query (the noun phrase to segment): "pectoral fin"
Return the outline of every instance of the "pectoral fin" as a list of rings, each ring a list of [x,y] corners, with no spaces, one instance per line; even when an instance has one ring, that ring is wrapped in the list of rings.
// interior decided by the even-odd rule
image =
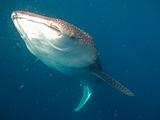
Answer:
[[[92,91],[90,87],[85,85],[83,87],[83,95],[81,99],[79,104],[78,105],[75,109],[74,111],[78,111],[84,107],[84,106],[87,102],[91,96],[92,95]]]
[[[134,96],[134,93],[131,91],[126,87],[114,79],[109,75],[103,72],[96,72],[98,73],[93,73],[96,77],[104,81],[119,91],[128,96]]]

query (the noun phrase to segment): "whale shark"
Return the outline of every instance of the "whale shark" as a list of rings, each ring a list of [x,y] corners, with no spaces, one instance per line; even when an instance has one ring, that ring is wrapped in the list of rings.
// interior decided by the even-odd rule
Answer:
[[[59,71],[65,75],[70,76],[77,80],[79,80],[83,90],[83,93],[79,103],[75,108],[74,111],[78,111],[82,109],[91,97],[94,91],[94,86],[102,82],[106,83],[119,91],[124,94],[128,96],[134,96],[134,93],[126,87],[106,73],[104,71],[101,64],[98,50],[97,50],[95,41],[93,39],[88,33],[73,25],[61,19],[48,17],[40,15],[26,11],[12,11],[11,18],[15,26],[21,37],[24,41],[29,51],[41,61],[50,68]]]

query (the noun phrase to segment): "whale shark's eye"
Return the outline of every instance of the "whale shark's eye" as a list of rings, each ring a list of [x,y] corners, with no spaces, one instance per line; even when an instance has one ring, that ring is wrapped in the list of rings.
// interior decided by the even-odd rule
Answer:
[[[50,24],[50,28],[59,33],[58,35],[60,36],[61,35],[61,31],[60,30],[56,25]]]

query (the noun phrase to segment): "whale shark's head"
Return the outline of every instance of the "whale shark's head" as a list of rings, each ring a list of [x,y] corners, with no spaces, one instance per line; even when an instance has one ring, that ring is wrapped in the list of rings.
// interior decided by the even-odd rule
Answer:
[[[31,46],[36,46],[36,44],[40,45],[42,44],[41,48],[44,44],[45,44],[49,42],[50,43],[57,49],[61,50],[65,50],[66,47],[69,47],[65,45],[63,47],[62,43],[67,41],[68,42],[67,40],[62,39],[64,36],[67,37],[71,36],[72,32],[71,34],[72,31],[69,31],[65,26],[65,22],[61,21],[62,20],[52,18],[52,19],[47,17],[41,16],[33,13],[22,11],[16,11],[12,13],[11,17],[15,25],[21,36],[25,41],[25,42],[29,42]]]
[[[52,67],[57,67],[61,66],[66,67],[85,67],[91,64],[93,64],[97,57],[96,51],[95,44],[89,34],[81,30],[69,23],[59,19],[47,17],[28,12],[22,11],[14,11],[11,16],[12,19],[18,31],[25,42],[27,46],[27,47],[30,51],[32,53],[41,60],[49,66]]]

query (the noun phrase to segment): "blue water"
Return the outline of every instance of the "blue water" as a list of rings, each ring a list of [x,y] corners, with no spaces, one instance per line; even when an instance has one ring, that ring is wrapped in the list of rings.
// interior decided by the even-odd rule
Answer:
[[[160,48],[160,2],[156,0],[76,0],[1,0],[0,9],[0,90],[0,120],[160,120]],[[37,62],[35,57],[28,51],[23,41],[20,37],[11,20],[10,16],[13,10],[24,10],[37,13],[43,15],[55,17],[63,19],[83,29],[91,34],[94,38],[97,44],[97,47],[100,53],[102,64],[105,71],[134,91],[136,97],[128,97],[120,93],[109,86],[104,84],[99,86],[89,102],[82,110],[76,113],[73,111],[77,104],[82,93],[82,89],[79,85],[79,82],[74,79],[52,70],[47,67],[41,62]]]

